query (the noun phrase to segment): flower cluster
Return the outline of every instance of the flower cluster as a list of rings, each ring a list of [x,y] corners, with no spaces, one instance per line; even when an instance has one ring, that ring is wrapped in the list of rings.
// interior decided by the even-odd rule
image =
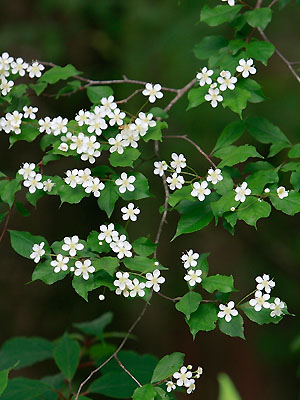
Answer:
[[[65,183],[69,185],[70,187],[74,188],[78,185],[80,185],[84,188],[85,192],[89,194],[92,193],[96,198],[100,197],[102,191],[105,187],[104,183],[100,181],[99,177],[92,177],[90,168],[85,168],[84,170],[80,169],[67,170],[66,173]]]
[[[126,236],[124,234],[120,235],[118,231],[116,231],[113,222],[108,225],[100,225],[100,233],[98,236],[100,246],[104,240],[107,244],[108,243],[112,251],[116,253],[118,258],[121,259],[125,257],[132,257],[132,251],[131,253],[132,245],[126,240]]]
[[[32,120],[36,118],[36,113],[38,112],[38,108],[36,107],[29,106],[24,106],[22,111],[25,113],[21,113],[15,110],[15,111],[4,114],[6,115],[0,119],[0,130],[2,130],[6,133],[8,134],[12,132],[16,134],[17,135],[21,133],[21,128],[22,118]]]
[[[198,367],[195,371],[192,371],[193,368],[191,364],[187,366],[182,366],[179,371],[175,372],[173,375],[175,382],[172,379],[166,382],[167,390],[167,392],[171,392],[171,391],[176,389],[176,387],[185,387],[187,391],[187,394],[191,394],[196,388],[195,383],[195,379],[199,379],[203,373],[203,371],[202,367]]]
[[[24,179],[23,184],[26,188],[27,187],[30,193],[35,193],[37,189],[39,190],[43,190],[46,192],[50,192],[55,184],[49,179],[42,181],[43,178],[41,174],[35,172],[36,166],[34,163],[31,163],[25,162],[21,168],[19,169],[18,173],[23,176]]]
[[[184,277],[184,278],[192,288],[197,283],[201,283],[202,279],[201,277],[202,273],[202,269],[192,269],[197,266],[197,261],[200,255],[192,250],[188,251],[182,255],[181,259],[184,265],[184,268],[189,269]]]
[[[269,316],[274,317],[283,315],[283,310],[285,307],[285,303],[280,300],[279,298],[275,298],[273,303],[269,302],[270,298],[270,294],[272,290],[275,286],[275,282],[272,280],[268,274],[263,274],[263,276],[259,276],[255,279],[257,283],[255,294],[255,297],[249,301],[250,306],[254,307],[254,310],[258,312],[262,310],[263,308],[272,310]]]
[[[200,72],[197,73],[196,76],[200,86],[210,85],[208,92],[204,97],[206,101],[210,102],[210,103],[213,108],[217,107],[218,103],[223,101],[223,97],[220,93],[228,90],[234,90],[236,84],[238,80],[236,76],[232,76],[230,71],[226,70],[222,70],[214,83],[212,78],[214,71],[205,67],[203,67]],[[247,60],[243,59],[239,59],[239,64],[236,68],[236,71],[240,73],[245,79],[251,74],[255,74],[256,70],[253,65],[253,61],[251,58]]]
[[[24,77],[27,72],[29,78],[41,77],[42,71],[46,68],[41,64],[34,60],[31,64],[29,64],[19,57],[15,59],[5,52],[0,56],[0,91],[2,96],[6,96],[11,90],[14,85],[14,81],[8,79],[13,75],[18,75]]]

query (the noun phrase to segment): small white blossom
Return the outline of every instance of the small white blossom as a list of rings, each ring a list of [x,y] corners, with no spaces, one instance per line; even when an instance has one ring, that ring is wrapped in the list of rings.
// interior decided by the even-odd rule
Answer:
[[[45,117],[44,119],[40,119],[38,122],[40,126],[39,130],[40,132],[41,133],[46,132],[47,134],[51,134],[52,132],[52,119],[51,121],[50,117]]]
[[[206,67],[202,68],[201,72],[197,73],[196,77],[199,81],[199,85],[202,86],[203,86],[206,84],[211,85],[212,83],[212,81],[211,76],[212,76],[214,71],[213,70],[209,70],[207,69],[209,68]]]
[[[67,251],[68,251],[70,256],[73,257],[76,255],[77,251],[83,250],[84,246],[83,244],[79,243],[79,237],[76,235],[72,237],[65,237],[64,239],[64,243],[62,246],[62,250]]]
[[[221,0],[223,1],[227,1],[229,6],[234,6],[235,4],[235,0]]]
[[[154,162],[154,171],[153,171],[155,175],[163,176],[164,175],[164,171],[168,168],[166,161],[158,161]]]
[[[277,194],[280,199],[282,199],[288,196],[288,191],[284,188],[286,187],[280,186],[281,187],[277,188]]]
[[[236,67],[236,71],[242,73],[242,75],[245,79],[246,78],[250,75],[248,74],[254,74],[256,73],[256,69],[253,65],[253,61],[250,57],[247,61],[244,59],[240,59],[239,62],[239,66]]]
[[[268,194],[269,192],[270,194],[270,189],[269,188],[265,188],[264,191],[264,192]]]
[[[86,187],[91,179],[92,179],[91,172],[92,171],[88,168],[83,169],[85,170],[78,170],[77,183],[83,186],[84,187]]]
[[[126,116],[125,112],[120,112],[122,111],[118,108],[114,109],[108,116],[110,119],[109,123],[111,125],[109,126],[114,126],[116,124],[119,126],[123,125],[123,121]]]
[[[94,114],[92,113],[91,112],[90,117],[87,121],[88,125],[88,132],[90,133],[94,133],[99,136],[101,135],[103,130],[107,129],[108,126],[103,118],[106,114]],[[95,107],[95,109],[94,112],[96,109]]]
[[[182,186],[184,183],[185,182],[183,176],[179,175],[176,172],[171,175],[172,176],[167,177],[166,182],[168,183],[171,190],[180,189],[182,188]]]
[[[191,193],[192,196],[194,197],[198,197],[199,201],[203,201],[205,200],[205,196],[208,196],[211,192],[211,190],[207,188],[208,184],[205,180],[200,183],[201,182],[195,182],[193,185],[193,189]]]
[[[160,84],[156,84],[154,85],[150,83],[145,84],[145,88],[142,93],[145,96],[149,96],[149,102],[151,103],[153,103],[157,100],[155,99],[160,99],[163,97],[163,93],[161,91],[161,86]]]
[[[82,126],[87,123],[87,122],[90,117],[90,112],[88,111],[80,110],[76,116],[75,115],[75,119],[77,122],[78,126]]]
[[[29,188],[29,192],[31,193],[35,193],[37,189],[43,189],[43,184],[44,183],[40,182],[42,178],[42,175],[38,173],[33,176],[29,176],[23,183],[24,186]]]
[[[199,269],[197,270],[190,269],[186,275],[185,274],[184,279],[188,282],[190,286],[195,286],[196,283],[201,283],[202,279],[200,276],[202,275],[202,270]]]
[[[108,243],[111,243],[112,241],[116,241],[119,235],[120,234],[116,231],[113,223],[111,223],[107,226],[105,225],[101,225],[100,228],[101,233],[98,236],[99,241],[101,241],[105,240],[107,244]]]
[[[259,291],[265,290],[266,293],[270,293],[271,291],[275,286],[275,282],[272,280],[271,280],[269,275],[265,274],[264,273],[262,277],[260,276],[256,277],[257,286],[256,287],[258,290]]]
[[[103,97],[101,100],[102,108],[100,110],[105,112],[105,115],[109,115],[111,112],[117,108],[117,104],[114,101],[114,96],[110,96],[107,98]]]
[[[44,248],[45,242],[41,242],[40,244],[34,244],[32,248],[32,253],[30,254],[30,258],[33,259],[34,262],[37,263],[39,262],[41,257],[45,254],[45,252]]]
[[[105,300],[105,296],[102,294],[101,293],[98,297],[100,301],[104,301]]]
[[[68,144],[64,142],[60,144],[58,148],[58,150],[65,152],[67,152],[69,148]]]
[[[23,77],[24,76],[26,71],[27,71],[28,65],[27,63],[23,61],[23,59],[19,57],[16,60],[11,63],[12,73],[14,74],[18,74]]]
[[[50,265],[54,267],[54,271],[55,273],[59,273],[61,271],[67,271],[68,269],[68,265],[67,265],[69,261],[69,257],[66,257],[61,254],[58,254],[56,258],[56,260],[51,261]]]
[[[213,183],[211,184],[216,184],[220,181],[223,180],[223,176],[221,174],[221,170],[218,168],[214,170],[215,169],[210,168],[208,171],[207,181]]]
[[[135,130],[129,129],[131,128],[127,125],[123,130],[122,128],[121,134],[123,139],[122,146],[126,147],[130,146],[134,148],[137,148],[138,146],[138,142],[140,138],[139,133]]]
[[[65,178],[64,179],[65,183],[71,187],[74,188],[77,186],[78,182],[78,170],[76,169],[72,169],[74,170],[67,170],[66,173],[67,177]]]
[[[70,145],[70,149],[72,150],[76,150],[78,154],[81,154],[86,150],[87,146],[88,137],[86,136],[81,132],[77,135],[73,135],[71,138],[72,143]]]
[[[101,180],[97,177],[95,177],[90,180],[86,182],[85,187],[85,192],[88,193],[93,193],[94,196],[98,198],[101,194],[101,189],[102,191],[105,187],[104,183],[100,181]]]
[[[190,249],[188,252],[182,255],[181,259],[184,264],[184,268],[188,269],[188,268],[197,266],[197,261],[199,257],[199,254]]]
[[[155,127],[156,125],[156,123],[153,119],[152,121],[153,115],[154,114],[150,113],[146,114],[142,112],[141,111],[138,115],[139,119],[150,127]]]
[[[247,182],[243,182],[242,184],[235,189],[236,194],[235,197],[235,201],[238,201],[245,202],[247,196],[251,194],[251,189],[247,188]]]
[[[43,181],[43,190],[46,192],[51,192],[52,188],[54,187],[55,183],[52,182],[51,179],[47,179],[46,181]]]
[[[165,282],[165,278],[161,276],[160,275],[160,271],[157,269],[152,272],[154,273],[147,273],[146,276],[147,281],[146,283],[146,287],[150,288],[153,287],[153,289],[156,293],[157,292],[160,290],[160,285],[164,283]]]
[[[54,135],[55,136],[57,136],[61,134],[61,133],[65,134],[68,130],[67,126],[68,120],[67,118],[63,118],[60,116],[58,116],[51,121],[51,128]]]
[[[234,212],[236,210],[235,207],[231,207],[230,210],[230,211]]]
[[[140,209],[138,208],[133,208],[135,207],[133,203],[129,203],[127,207],[122,207],[121,210],[122,214],[123,212],[122,219],[126,221],[130,219],[132,221],[137,221],[137,215],[140,214]]]
[[[117,134],[115,138],[110,138],[109,137],[108,142],[111,146],[109,150],[111,154],[112,152],[113,154],[116,150],[118,154],[123,154],[124,150],[125,146],[126,148],[126,143],[124,139],[122,134]]]
[[[176,153],[172,153],[171,157],[173,161],[171,161],[171,167],[178,173],[180,173],[182,169],[186,167],[186,159],[183,154],[181,154],[177,155]]]
[[[30,106],[29,107],[25,106],[23,108],[24,114],[24,118],[29,118],[33,120],[36,118],[36,114],[38,111],[38,107],[34,107]]]
[[[91,260],[87,259],[82,262],[80,261],[76,261],[75,264],[76,269],[74,273],[77,276],[83,275],[82,276],[84,280],[88,280],[89,278],[89,273],[91,274],[95,272],[95,270],[94,266],[91,265]]]
[[[23,175],[24,179],[28,179],[30,176],[31,178],[33,177],[37,174],[36,173],[34,170],[36,166],[34,163],[31,163],[25,162],[21,168],[19,169],[18,173],[22,175]]]
[[[128,288],[129,285],[131,285],[131,281],[129,278],[129,273],[127,272],[121,273],[123,272],[119,271],[116,274],[116,278],[118,278],[114,281],[114,285],[122,291],[127,288]]]
[[[237,78],[235,76],[231,76],[231,73],[228,71],[223,71],[225,70],[221,71],[220,76],[217,80],[220,85],[220,87],[219,87],[221,91],[225,91],[227,88],[231,90],[233,90],[235,87],[235,83],[237,82]]]
[[[255,292],[255,298],[250,300],[249,303],[253,308],[254,306],[255,311],[259,312],[262,308],[270,308],[270,303],[267,301],[270,299],[270,295],[268,294],[264,294],[260,291],[259,290]]]
[[[129,176],[124,172],[122,172],[120,178],[116,179],[115,183],[118,187],[119,185],[119,192],[121,193],[125,193],[126,191],[127,190],[131,192],[132,192],[136,189],[135,188],[133,184],[134,183],[136,179],[133,175]]]
[[[41,64],[40,64],[37,62],[33,62],[31,66],[30,64],[27,68],[27,72],[29,73],[29,77],[32,78],[36,77],[39,78],[41,77],[42,73],[42,71],[46,68]]]
[[[199,379],[203,373],[203,368],[199,366],[195,372],[195,378]]]
[[[176,382],[177,387],[178,386],[184,386],[188,387],[190,378],[192,378],[192,372],[188,370],[184,365],[183,367],[181,367],[179,371],[174,373],[173,375],[174,379],[178,380]]]
[[[217,107],[218,103],[223,101],[223,97],[220,94],[220,92],[218,88],[216,88],[216,84],[212,84],[208,91],[208,94],[205,95],[205,100],[210,102],[210,103],[213,108]]]
[[[188,385],[188,387],[186,384],[187,390],[187,394],[191,394],[195,389],[196,388],[195,384],[195,380],[194,379],[190,379]]]
[[[136,277],[128,286],[128,287],[130,291],[130,297],[136,297],[137,294],[140,297],[144,297],[145,295],[145,291],[143,290],[145,287],[146,286],[144,282],[140,282]]]
[[[166,382],[167,390],[166,388],[167,392],[171,392],[171,391],[176,389],[176,386],[173,381],[168,381]]]
[[[233,301],[231,301],[226,305],[220,304],[219,307],[220,310],[218,314],[218,318],[224,318],[225,316],[225,321],[228,322],[229,322],[232,320],[232,316],[236,316],[238,315],[238,311],[234,308],[235,304]]]
[[[126,236],[125,235],[121,235],[118,239],[117,237],[115,241],[110,243],[110,246],[112,250],[116,253],[118,253],[117,256],[119,259],[123,259],[125,257],[132,257],[132,252],[130,251],[132,248],[131,244],[126,240]]]
[[[13,81],[9,81],[5,78],[2,78],[0,82],[0,89],[2,96],[6,96],[11,90],[14,85],[14,83]]]
[[[282,302],[278,297],[274,299],[274,303],[271,303],[270,305],[270,309],[272,310],[270,314],[271,317],[281,316],[283,313],[282,309],[283,310],[285,306],[285,304],[286,303]]]

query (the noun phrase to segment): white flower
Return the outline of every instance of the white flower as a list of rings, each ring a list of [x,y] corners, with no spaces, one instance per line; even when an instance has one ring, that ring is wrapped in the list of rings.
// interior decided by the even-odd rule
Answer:
[[[123,172],[120,177],[115,182],[116,185],[119,186],[119,192],[121,193],[125,193],[126,191],[127,190],[131,192],[135,190],[135,188],[133,184],[134,183],[136,179],[133,175],[127,177],[127,173]]]
[[[85,182],[85,192],[88,193],[94,193],[92,194],[96,197],[100,197],[101,192],[105,187],[104,183],[100,181],[101,180],[97,177],[95,177]]]
[[[115,241],[110,243],[110,246],[112,250],[116,253],[118,253],[117,256],[120,260],[121,259],[125,257],[132,257],[132,252],[130,251],[132,248],[131,244],[126,240],[126,236],[125,235],[121,235],[120,237],[115,239]]]
[[[137,132],[140,136],[144,136],[147,133],[148,127],[147,123],[144,122],[138,118],[137,118],[133,124],[130,124],[130,129]]]
[[[230,211],[234,212],[236,210],[235,207],[231,207],[230,210]]]
[[[108,115],[115,109],[117,108],[117,104],[114,101],[114,96],[110,96],[107,98],[103,97],[101,100],[102,107],[101,110],[105,111],[105,114]]]
[[[74,170],[67,170],[66,173],[67,177],[65,178],[64,179],[65,183],[69,185],[70,187],[75,188],[77,186],[78,182],[78,170],[76,169],[72,169]]]
[[[78,184],[83,185],[81,186],[85,187],[89,184],[88,183],[92,178],[91,174],[91,170],[88,168],[83,169],[85,170],[78,170],[77,183]]]
[[[127,272],[121,273],[123,272],[119,271],[116,274],[116,278],[118,279],[114,281],[114,285],[122,291],[128,287],[130,284],[131,286],[131,281],[129,278],[129,273]]]
[[[29,107],[25,106],[23,108],[24,114],[24,118],[29,118],[33,120],[36,118],[36,114],[34,114],[38,112],[38,107],[34,107],[30,106]]]
[[[43,189],[43,184],[44,183],[40,182],[42,178],[42,175],[38,173],[33,176],[29,176],[23,183],[24,186],[29,188],[29,192],[31,193],[35,193],[37,189]]]
[[[193,185],[193,189],[191,193],[192,196],[194,197],[198,197],[199,201],[203,201],[205,200],[205,196],[209,195],[211,192],[211,190],[207,188],[208,184],[205,180],[200,183],[201,182],[195,182]]]
[[[87,123],[87,122],[90,117],[90,112],[88,111],[80,110],[76,116],[75,117],[76,122],[77,120],[78,126],[82,126]]]
[[[68,251],[70,256],[73,257],[76,255],[77,251],[83,250],[84,246],[83,244],[79,243],[79,237],[76,235],[71,238],[69,237],[65,237],[64,239],[64,243],[62,246],[62,250],[67,251]]]
[[[171,175],[172,176],[167,177],[166,182],[168,183],[171,190],[180,189],[182,188],[182,186],[184,183],[185,182],[183,176],[179,175],[176,172]]]
[[[201,72],[197,73],[196,77],[199,81],[199,85],[202,86],[203,86],[206,84],[210,85],[212,82],[211,76],[212,76],[214,71],[213,70],[209,70],[207,69],[209,68],[205,67],[203,68],[202,68]]]
[[[42,71],[46,68],[41,64],[40,64],[37,62],[33,62],[31,66],[30,64],[27,68],[27,72],[29,73],[29,77],[32,78],[36,77],[39,78],[41,77],[42,73]]]
[[[208,94],[205,95],[205,100],[210,102],[210,103],[213,108],[217,107],[218,103],[223,101],[223,97],[219,94],[220,92],[218,88],[216,88],[216,84],[212,84],[208,91]]]
[[[281,186],[277,188],[277,194],[280,199],[282,199],[286,197],[287,197],[289,192],[284,188],[286,187]]]
[[[138,115],[139,119],[150,127],[152,127],[156,126],[156,123],[153,119],[152,121],[153,115],[154,114],[150,113],[146,114],[142,112],[141,111]]]
[[[94,133],[99,136],[102,134],[102,130],[108,129],[107,128],[108,126],[105,121],[102,117],[102,114],[95,114],[91,113],[90,116],[91,117],[87,120],[88,126],[88,132],[91,133],[95,132]],[[106,115],[105,112],[104,115]],[[95,107],[95,109],[94,112],[96,109]]]
[[[150,83],[145,84],[145,88],[142,93],[145,96],[149,96],[149,102],[151,103],[153,103],[157,100],[155,99],[160,99],[163,97],[163,93],[161,91],[161,86],[160,84],[156,84],[154,85]]]
[[[123,154],[124,150],[124,147],[126,147],[126,142],[125,142],[122,134],[117,134],[115,138],[110,138],[109,137],[108,142],[111,146],[109,150],[111,154],[112,153],[116,151],[119,153],[117,154]]]
[[[171,158],[172,156],[171,167],[178,173],[180,173],[182,169],[186,167],[186,159],[183,154],[181,154],[177,155],[176,153],[172,153]]]
[[[199,254],[194,252],[194,251],[190,249],[187,253],[182,255],[181,259],[184,264],[184,268],[188,269],[188,268],[192,267],[196,267],[197,265],[197,261],[195,261],[199,258]]]
[[[95,272],[95,268],[91,265],[91,260],[87,259],[83,261],[85,262],[77,261],[75,263],[75,267],[77,268],[74,273],[77,276],[83,275],[82,276],[84,280],[88,280],[89,278],[89,273],[91,274]]]
[[[195,380],[194,379],[190,379],[188,385],[188,387],[186,384],[187,390],[187,394],[191,394],[195,389],[196,388],[195,384]]]
[[[107,226],[105,225],[101,225],[100,228],[101,233],[98,236],[98,238],[100,242],[104,240],[108,243],[111,243],[112,241],[116,241],[119,235],[119,233],[115,230],[114,225],[115,224],[111,223]]]
[[[45,119],[40,119],[38,122],[40,126],[39,130],[40,132],[41,133],[46,132],[47,134],[51,134],[52,132],[52,122],[50,118],[48,117],[43,118]]]
[[[129,203],[127,207],[122,207],[121,210],[122,214],[123,212],[122,219],[126,221],[130,219],[132,221],[137,221],[137,216],[140,212],[140,209],[138,208],[133,208],[135,207],[133,203]]]
[[[153,287],[153,289],[156,293],[157,292],[160,290],[160,285],[164,283],[165,282],[165,278],[161,276],[160,275],[160,271],[157,269],[152,272],[154,273],[147,273],[146,276],[147,281],[146,283],[146,287],[149,288]]]
[[[177,381],[176,384],[178,386],[183,386],[183,385],[187,387],[189,386],[189,381],[191,377],[192,379],[192,372],[188,370],[185,366],[184,366],[180,368],[180,371],[174,373],[173,376]]]
[[[67,265],[69,261],[69,257],[66,257],[61,254],[58,254],[56,258],[57,259],[50,262],[51,266],[55,267],[54,270],[55,273],[57,273],[61,271],[67,271],[68,269],[68,265]]]
[[[194,270],[192,269],[188,271],[187,275],[184,276],[184,279],[188,282],[190,286],[195,286],[196,283],[201,283],[202,279],[200,276],[202,275],[202,270],[198,269],[199,270]]]
[[[123,121],[126,116],[125,112],[120,112],[122,111],[118,108],[116,108],[107,116],[111,119],[110,120],[109,122],[110,126],[114,126],[116,124],[119,126],[123,125]]]
[[[269,188],[265,188],[264,191],[266,194],[270,193],[270,189]]]
[[[39,262],[41,257],[45,254],[45,250],[43,249],[45,244],[45,242],[41,242],[40,244],[34,244],[32,248],[32,253],[30,254],[30,258],[33,259],[34,262],[37,263]]]
[[[210,182],[212,182],[212,184],[216,184],[220,181],[223,180],[223,176],[221,174],[221,170],[218,168],[214,170],[215,169],[210,168],[208,171],[207,181]]]
[[[270,295],[268,294],[264,294],[259,290],[255,292],[255,298],[250,300],[249,303],[257,312],[261,310],[263,306],[265,308],[270,308],[270,303],[268,303],[269,298],[270,300]]]
[[[232,316],[237,316],[238,314],[238,312],[235,308],[234,310],[235,303],[232,301],[231,301],[226,305],[220,304],[219,307],[220,310],[218,314],[218,318],[224,318],[225,316],[225,321],[228,322],[230,322],[232,318]]]
[[[164,174],[164,172],[167,168],[168,167],[166,162],[164,161],[158,161],[154,162],[154,171],[153,171],[155,175],[163,176]]]
[[[137,294],[139,296],[144,298],[145,292],[143,289],[145,288],[145,284],[144,282],[140,282],[136,277],[128,286],[128,287],[130,291],[130,297],[136,297]]]
[[[13,81],[9,81],[5,78],[2,77],[1,81],[0,82],[0,90],[2,95],[5,96],[9,93],[14,85],[14,83]]]
[[[76,150],[78,154],[80,154],[84,152],[86,150],[87,146],[87,142],[89,138],[86,136],[81,132],[77,135],[78,136],[74,135],[71,138],[72,143],[70,145],[70,149],[72,150]]]
[[[51,192],[52,188],[54,187],[55,183],[52,182],[51,179],[47,179],[46,181],[43,181],[43,190],[46,192]]]
[[[243,182],[240,187],[238,186],[235,190],[236,194],[237,193],[235,197],[235,201],[238,201],[245,202],[247,196],[251,194],[251,189],[247,188],[247,182]]]
[[[101,293],[98,297],[100,301],[104,301],[105,300],[105,296],[102,294]]]
[[[236,67],[236,71],[242,73],[242,75],[245,79],[246,78],[250,75],[248,74],[255,74],[256,72],[256,70],[254,66],[253,65],[253,61],[250,57],[247,61],[244,59],[240,59],[239,62],[239,66]]]
[[[27,63],[23,61],[23,59],[19,57],[14,61],[11,63],[12,73],[15,74],[19,74],[20,76],[24,76],[26,71],[28,67],[28,65]]]
[[[256,287],[259,291],[265,290],[266,293],[270,293],[271,291],[275,286],[275,282],[272,280],[270,280],[270,276],[266,274],[263,274],[262,278],[261,276],[256,277],[256,282],[258,283]]]
[[[173,381],[168,381],[166,382],[167,390],[166,388],[167,392],[171,392],[171,391],[176,389],[176,386]]]
[[[33,177],[37,174],[36,173],[34,170],[36,166],[34,163],[31,163],[25,162],[22,167],[22,168],[19,169],[18,173],[22,175],[23,175],[24,179],[28,179],[30,176],[31,178]]]
[[[68,144],[64,142],[60,144],[58,148],[58,150],[65,152],[67,152],[69,148]]]
[[[217,78],[217,80],[220,85],[220,87],[219,87],[221,91],[225,91],[227,88],[231,90],[233,90],[235,87],[235,83],[237,82],[237,78],[235,76],[231,76],[231,73],[228,71],[224,71],[224,70],[220,72],[220,77]]]
[[[125,147],[130,146],[134,148],[137,148],[138,146],[138,142],[140,138],[138,131],[133,130],[132,131],[128,125],[123,129],[122,129],[121,133],[123,140],[123,141],[122,145]]]
[[[61,134],[61,133],[65,134],[68,130],[67,126],[68,120],[67,118],[63,118],[60,116],[58,116],[51,121],[51,128],[53,132],[54,136],[57,136]]]
[[[0,69],[7,70],[9,70],[10,66],[13,61],[13,57],[10,56],[8,52],[4,52],[0,57]]]
[[[281,316],[283,313],[282,309],[285,307],[285,303],[283,302],[282,302],[278,297],[274,299],[274,303],[271,303],[270,305],[270,309],[272,310],[270,314],[271,317]]]
[[[235,4],[235,0],[221,0],[223,1],[227,1],[229,6],[234,6]]]
[[[198,379],[200,378],[203,373],[203,368],[199,366],[195,372],[195,376],[194,377]]]

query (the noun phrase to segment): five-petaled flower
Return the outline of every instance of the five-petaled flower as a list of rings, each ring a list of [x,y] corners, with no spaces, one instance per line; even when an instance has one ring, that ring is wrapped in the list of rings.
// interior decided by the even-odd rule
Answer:
[[[197,261],[200,255],[191,249],[182,255],[181,259],[184,264],[184,267],[187,269],[191,267],[196,267],[197,265]]]
[[[120,178],[118,178],[115,182],[118,187],[119,185],[119,192],[121,193],[125,193],[126,191],[127,190],[131,192],[135,190],[135,188],[133,184],[134,183],[136,179],[134,175],[129,176],[124,172],[122,172]]]
[[[270,306],[270,310],[272,310],[270,314],[271,317],[281,316],[283,313],[282,309],[283,310],[285,306],[285,303],[281,301],[277,296],[274,300],[274,303],[271,303]]]
[[[251,194],[251,189],[247,188],[247,182],[243,182],[241,185],[241,186],[236,187],[235,192],[236,192],[235,199],[236,201],[245,202],[247,196]]]
[[[188,368],[184,366],[182,367],[181,367],[179,371],[174,373],[173,375],[174,379],[178,380],[176,382],[177,387],[178,386],[187,386],[188,388],[189,384],[190,378],[192,378],[192,372],[187,369]]]
[[[227,322],[229,322],[233,319],[231,318],[234,317],[238,315],[238,311],[234,308],[235,304],[233,301],[230,301],[227,305],[221,304],[219,305],[219,309],[218,318],[225,318],[226,323]]]
[[[123,212],[122,219],[127,221],[128,220],[130,219],[132,221],[137,221],[137,215],[140,214],[140,209],[138,208],[133,208],[135,207],[133,203],[130,203],[126,206],[128,207],[122,207],[121,210],[122,214]]]
[[[205,95],[205,100],[210,102],[210,103],[213,108],[217,107],[218,103],[223,101],[223,97],[220,94],[220,90],[217,88],[215,83],[211,85],[208,91],[208,94]]]
[[[61,254],[59,254],[56,256],[56,260],[51,261],[50,265],[54,267],[54,272],[57,273],[61,271],[67,271],[68,269],[68,265],[67,265],[69,261],[69,257],[66,257]]]
[[[160,275],[160,271],[157,269],[152,272],[154,273],[147,273],[146,276],[147,281],[146,283],[146,287],[149,288],[153,287],[153,289],[156,293],[157,292],[160,290],[160,285],[164,283],[165,282],[165,278],[161,276]]]
[[[282,199],[286,197],[287,197],[289,192],[286,190],[284,186],[281,186],[277,188],[277,194],[280,199]]]
[[[211,76],[212,76],[214,71],[212,70],[208,70],[208,68],[207,67],[203,67],[201,71],[202,72],[197,73],[196,77],[199,82],[200,87],[201,86],[203,86],[206,84],[210,85],[212,82]]]
[[[183,176],[179,175],[175,172],[174,173],[167,177],[166,182],[168,183],[171,190],[180,189],[181,189],[183,184],[184,184],[184,180]]]
[[[91,274],[95,272],[95,270],[94,266],[91,265],[91,260],[87,259],[86,259],[82,262],[80,261],[76,261],[75,264],[76,269],[74,273],[77,277],[78,276],[82,275],[82,277],[84,280],[88,280],[89,278],[89,273]]]
[[[163,97],[163,93],[161,91],[161,85],[159,84],[155,84],[147,83],[145,86],[145,88],[142,93],[143,93],[144,96],[149,96],[149,102],[151,103],[153,103],[157,100],[155,99],[160,99]]]
[[[272,280],[271,280],[269,275],[265,274],[264,273],[262,277],[260,276],[256,277],[257,286],[256,287],[258,291],[266,290],[265,291],[266,293],[270,293],[271,291],[275,286],[275,282]]]
[[[62,250],[67,251],[68,251],[70,256],[73,257],[76,255],[77,251],[83,250],[84,246],[83,244],[79,243],[79,237],[76,235],[72,236],[74,237],[65,237],[64,239],[64,243],[62,246]]]
[[[179,155],[175,153],[172,153],[171,157],[173,161],[171,161],[171,167],[176,171],[174,172],[180,173],[182,169],[186,167],[186,159],[183,154],[179,154]]]
[[[41,242],[40,244],[34,244],[32,248],[32,253],[30,254],[30,258],[33,259],[34,262],[37,263],[39,262],[41,257],[45,254],[45,252],[44,248],[45,242]]]
[[[202,270],[199,269],[197,270],[190,269],[186,275],[185,274],[184,279],[188,282],[190,286],[195,286],[196,283],[201,283],[202,279],[201,277],[202,273]]]
[[[193,185],[193,189],[191,193],[192,196],[194,197],[198,197],[199,202],[200,201],[204,201],[205,200],[205,196],[208,196],[211,192],[212,191],[208,188],[208,184],[205,180],[200,183],[201,182],[195,182]]]
[[[270,308],[270,303],[267,301],[270,299],[270,295],[266,293],[267,294],[264,294],[259,290],[255,292],[255,298],[251,299],[249,302],[249,303],[253,308],[254,306],[255,311],[259,311],[263,308]]]
[[[256,73],[256,69],[253,65],[253,61],[250,57],[247,61],[244,59],[240,59],[239,62],[239,66],[236,67],[236,71],[242,73],[242,75],[245,79],[246,78],[250,75],[248,74],[254,74]]]

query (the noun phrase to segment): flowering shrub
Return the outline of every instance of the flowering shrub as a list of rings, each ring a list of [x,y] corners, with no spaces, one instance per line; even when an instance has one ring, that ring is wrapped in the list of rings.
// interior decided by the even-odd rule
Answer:
[[[29,159],[22,153],[22,162],[14,177],[0,172],[0,196],[7,209],[1,214],[4,224],[0,240],[8,229],[13,249],[22,256],[33,260],[32,281],[40,280],[49,285],[63,279],[69,279],[75,291],[88,302],[89,292],[96,291],[101,302],[114,295],[123,296],[125,301],[135,297],[143,298],[145,305],[117,347],[109,342],[110,333],[104,331],[113,318],[109,311],[96,320],[73,325],[80,332],[66,334],[53,343],[40,338],[16,338],[4,343],[0,355],[0,393],[2,399],[92,399],[95,393],[114,398],[131,398],[135,400],[174,399],[174,390],[184,389],[188,395],[193,393],[203,372],[201,364],[194,367],[184,362],[184,354],[176,352],[157,360],[154,356],[143,356],[123,349],[131,333],[147,311],[153,296],[159,296],[174,303],[175,309],[184,315],[187,326],[194,338],[200,331],[211,331],[217,328],[226,335],[245,339],[243,321],[245,317],[259,325],[279,322],[289,313],[281,289],[276,287],[276,280],[264,271],[255,280],[252,293],[237,295],[233,276],[209,273],[208,254],[199,254],[197,249],[182,249],[183,278],[187,284],[187,292],[172,298],[165,294],[164,284],[171,272],[157,257],[157,251],[168,213],[174,210],[180,215],[174,238],[203,229],[214,220],[223,224],[223,228],[234,234],[236,224],[241,221],[256,228],[258,220],[269,217],[273,208],[289,215],[300,212],[299,173],[300,144],[292,144],[282,130],[263,117],[249,116],[243,120],[243,112],[249,103],[261,103],[264,99],[258,73],[275,51],[287,65],[300,84],[300,79],[292,65],[274,46],[263,32],[271,20],[274,1],[264,8],[259,0],[255,7],[242,2],[240,6],[229,0],[228,5],[202,6],[201,21],[213,27],[228,22],[235,33],[231,40],[221,36],[207,36],[194,48],[195,55],[201,62],[200,69],[182,89],[164,87],[159,84],[128,79],[96,81],[85,78],[72,64],[62,67],[39,61],[28,63],[5,52],[0,56],[0,100],[4,113],[0,120],[0,130],[9,137],[10,146],[21,140],[32,142],[39,138],[43,156],[40,161]],[[19,191],[26,193],[26,200],[35,207],[43,196],[59,196],[61,203],[77,204],[90,195],[107,216],[107,221],[100,221],[98,230],[90,232],[87,238],[57,236],[55,243],[48,243],[45,231],[39,236],[9,229],[10,215],[16,209],[23,215],[29,214],[25,206],[15,200]],[[165,121],[173,105],[187,94],[188,110],[207,102],[214,108],[224,106],[241,118],[225,126],[209,155],[200,146],[187,136],[167,134],[168,125]],[[143,143],[154,142],[153,173],[165,192],[156,237],[139,236],[127,228],[144,218],[138,201],[151,196],[148,178],[138,170],[143,158]],[[34,92],[37,97],[48,93],[48,88],[57,84],[55,98],[72,95],[84,89],[91,103],[90,110],[76,109],[72,120],[59,116],[40,115],[29,92]],[[188,156],[170,151],[170,159],[160,160],[159,143],[166,139],[185,140],[207,160],[207,170],[197,170],[189,164]],[[52,357],[60,374],[37,381],[23,378],[7,379],[11,369],[21,368]],[[49,176],[48,163],[59,163],[64,156],[69,158],[70,167],[63,176]],[[268,146],[268,157],[263,157],[252,144],[234,145],[246,132],[261,144]],[[118,99],[117,85],[123,83],[138,86],[126,99]],[[135,96],[140,96],[141,108],[133,115],[126,110],[126,104]],[[273,157],[286,148],[290,160],[276,166]],[[93,368],[80,383],[75,375],[83,365]],[[291,173],[289,189],[282,185],[284,173]],[[119,224],[113,216],[116,209],[121,211],[124,223]],[[174,94],[168,105],[164,103],[164,92]],[[221,388],[229,382],[224,375],[220,380]]]

